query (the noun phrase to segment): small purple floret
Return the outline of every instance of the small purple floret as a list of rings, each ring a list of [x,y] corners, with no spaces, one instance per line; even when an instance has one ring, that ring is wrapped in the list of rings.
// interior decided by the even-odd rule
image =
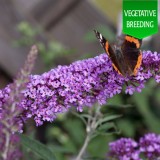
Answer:
[[[160,159],[160,135],[158,135],[154,133],[148,133],[150,134],[146,134],[144,137],[140,138],[140,143],[139,141],[140,148],[140,152],[144,153],[149,160],[151,160],[155,159],[159,157]]]
[[[29,118],[33,117],[37,125],[43,124],[43,121],[48,121],[52,122],[56,117],[57,114],[63,112],[67,111],[72,106],[76,107],[78,111],[83,111],[83,107],[88,106],[92,106],[96,101],[101,105],[105,104],[108,99],[122,92],[122,87],[128,83],[125,90],[126,93],[131,95],[135,92],[141,92],[142,88],[144,88],[144,84],[149,78],[154,78],[158,84],[160,81],[160,55],[155,52],[153,53],[150,51],[143,51],[143,60],[137,76],[124,77],[116,72],[113,68],[110,60],[106,54],[102,54],[94,58],[86,59],[88,60],[77,61],[68,66],[60,66],[45,73],[41,75],[31,75],[30,80],[26,88],[23,92],[24,97],[19,104],[20,108],[24,109],[24,118]],[[0,117],[2,117],[1,111],[3,105],[8,97],[10,90],[9,86],[4,89],[0,91]],[[134,85],[130,82],[137,83]]]
[[[109,156],[118,160],[140,160],[139,155],[139,151],[137,150],[138,144],[138,143],[130,138],[122,138],[114,142],[109,143],[110,150],[109,155]]]
[[[107,155],[108,158],[108,155],[111,159],[118,160],[143,160],[139,157],[143,157],[147,159],[148,160],[156,160],[160,159],[160,135],[158,135],[154,133],[149,133],[140,138],[139,142],[137,142],[130,138],[122,138],[113,142],[110,142],[109,145],[109,151]]]

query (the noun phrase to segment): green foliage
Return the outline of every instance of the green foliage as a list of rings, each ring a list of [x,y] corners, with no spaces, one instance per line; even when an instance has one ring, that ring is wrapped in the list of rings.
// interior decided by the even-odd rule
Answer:
[[[134,95],[130,96],[122,93],[110,99],[100,110],[97,118],[94,124],[94,128],[95,127],[90,136],[90,140],[86,149],[88,154],[83,158],[88,159],[98,159],[102,158],[105,159],[108,146],[107,143],[120,137],[129,137],[136,138],[141,136],[146,132],[153,132],[160,133],[160,129],[159,125],[160,121],[160,87],[153,81],[151,81],[146,84],[146,86],[141,93],[134,93]],[[65,160],[74,159],[77,154],[82,146],[85,140],[87,133],[86,129],[88,124],[88,120],[93,122],[95,118],[97,106],[94,106],[91,108],[86,107],[84,112],[80,113],[73,111],[67,114],[59,115],[57,119],[51,124],[44,124],[47,126],[44,132],[44,136],[39,133],[46,140],[46,144],[43,144],[33,138],[28,137],[23,135],[21,136],[22,144],[25,153],[25,160],[33,159],[35,160],[46,159],[55,159],[56,154],[56,160]],[[14,45],[19,46],[29,46],[36,42],[38,45],[41,57],[46,65],[47,69],[54,65],[55,60],[62,57],[66,60],[74,51],[69,49],[65,47],[60,43],[54,40],[49,41],[45,44],[38,38],[37,38],[41,31],[41,29],[34,29],[31,25],[26,22],[21,22],[17,28],[21,35],[20,39],[14,42]],[[115,35],[110,29],[103,26],[98,26],[96,29],[100,32],[111,41],[115,40]],[[93,30],[85,34],[84,40],[87,42],[92,42],[96,40]],[[85,54],[86,55],[80,58],[87,58],[91,55]]]
[[[17,25],[17,31],[21,34],[21,38],[18,40],[13,42],[14,46],[18,47],[25,46],[30,46],[34,44],[35,42],[35,37],[40,31],[40,29],[33,29],[33,27],[28,23],[24,21],[20,23]]]
[[[22,145],[30,149],[30,151],[31,151],[36,154],[41,158],[45,160],[56,160],[56,158],[52,151],[45,146],[45,145],[34,139],[32,139],[29,137],[22,134],[20,137],[21,137],[21,141]]]
[[[120,137],[130,137],[134,138],[139,137],[146,132],[155,132],[160,133],[159,128],[159,124],[160,120],[159,116],[158,107],[160,103],[159,99],[160,91],[156,83],[152,81],[146,84],[146,88],[140,93],[136,93],[131,96],[124,94],[117,95],[108,101],[107,105],[101,107],[101,108],[98,112],[98,116],[94,124],[95,128],[90,136],[90,140],[86,149],[87,155],[83,156],[83,159],[95,159],[99,160],[101,159],[105,159],[108,146],[107,142],[108,143]],[[83,144],[87,135],[86,129],[88,124],[88,120],[92,122],[95,119],[98,105],[96,105],[91,108],[86,107],[82,113],[80,113],[71,110],[69,113],[60,115],[53,124],[48,125],[47,129],[45,134],[47,142],[46,146],[56,155],[57,160],[68,160],[72,157],[76,156]],[[35,151],[31,147],[32,152]]]
[[[39,52],[40,55],[42,60],[43,60],[46,67],[48,69],[54,66],[54,64],[55,60],[59,58],[66,57],[67,60],[68,55],[73,54],[74,52],[73,50],[69,49],[60,43],[53,39],[48,42],[46,39],[42,38],[41,34],[42,30],[43,29],[38,28],[34,28],[32,25],[25,21],[23,22],[22,22],[17,25],[17,29],[20,34],[20,39],[13,42],[13,45],[16,47],[29,46],[29,47],[34,44],[35,44],[38,46]]]
[[[152,82],[154,81],[150,81],[150,82],[146,88],[140,93],[134,94],[132,98],[133,98],[133,100],[136,105],[138,110],[141,114],[144,122],[147,126],[150,131],[151,129],[151,131],[156,133],[160,133],[160,128],[159,126],[160,122],[160,118],[155,116],[155,115],[151,109],[150,108],[150,98],[149,98],[154,92],[154,85],[156,84]],[[160,94],[160,91],[159,92]]]
[[[99,158],[104,158],[106,156],[107,146],[108,136],[104,136],[100,135],[96,137],[95,137],[90,143],[88,147],[88,151],[90,154],[90,160],[97,158],[97,160],[101,159]]]
[[[42,43],[39,42],[38,45],[38,49],[39,47],[40,54],[46,66],[46,68],[49,68],[54,66],[54,63],[53,62],[59,58],[66,57],[67,60],[67,56],[74,53],[74,51],[70,49],[68,49],[58,42],[54,41],[51,41],[47,43],[49,44],[46,46]]]

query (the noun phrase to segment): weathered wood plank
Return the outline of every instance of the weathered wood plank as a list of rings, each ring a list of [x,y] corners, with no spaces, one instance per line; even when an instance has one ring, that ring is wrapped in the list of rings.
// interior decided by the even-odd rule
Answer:
[[[18,16],[16,11],[12,2],[10,1],[1,0],[0,3],[0,17],[1,21],[0,26],[0,66],[11,76],[15,76],[17,72],[23,65],[27,55],[29,51],[29,48],[21,47],[22,48],[17,48],[13,47],[13,41],[14,41],[19,38],[19,35],[16,29],[16,25],[22,20],[22,15]],[[41,68],[42,64],[40,61],[38,61],[36,69],[35,68],[34,72],[39,73],[41,72],[42,66]]]
[[[45,29],[49,31],[55,25],[59,22],[66,16],[71,12],[72,12],[72,9],[76,8],[77,5],[81,2],[83,1],[79,0],[59,0],[48,0],[46,1],[41,1],[41,3],[34,8],[33,12],[33,16],[38,20]]]
[[[7,43],[5,40],[0,38],[0,64],[1,68],[6,71],[6,73],[10,75],[11,76],[15,77],[16,74],[20,69],[23,65],[27,56],[28,52],[29,52],[30,48],[22,49],[24,48],[14,48],[10,45],[12,44]],[[34,71],[32,72],[35,73],[39,73],[43,72],[42,68],[40,64],[41,64],[40,60],[37,60]]]
[[[32,5],[32,0],[27,1],[15,0],[10,0],[6,1],[2,0],[0,2],[0,19],[2,19],[0,26],[0,51],[1,51],[0,55],[1,57],[0,64],[3,68],[8,73],[14,76],[21,66],[22,66],[29,48],[20,48],[22,49],[13,48],[11,44],[14,40],[19,38],[19,34],[17,33],[16,28],[17,23],[24,19],[28,20],[34,24],[42,26],[45,28],[44,33],[42,33],[48,40],[53,38],[59,41],[66,46],[70,48],[76,49],[77,54],[81,55],[87,53],[97,53],[102,51],[98,43],[99,42],[91,43],[87,43],[83,40],[86,33],[94,28],[100,24],[105,25],[110,27],[114,33],[115,29],[112,25],[107,18],[106,18],[93,7],[88,1],[74,0],[67,0],[69,1],[64,0],[58,1],[60,0],[34,0]],[[35,72],[38,73],[42,71],[41,63],[37,63],[37,67]],[[23,7],[26,7],[24,11],[23,12]],[[26,8],[28,2],[29,6]]]
[[[32,15],[35,15],[35,19],[40,25],[44,26],[46,32],[49,38],[53,38],[59,41],[63,44],[71,48],[76,49],[78,54],[87,53],[95,53],[102,51],[97,42],[93,43],[87,43],[83,40],[87,32],[92,31],[96,26],[101,25],[108,26],[112,32],[115,32],[115,28],[109,20],[105,17],[92,5],[87,1],[81,1],[77,0],[77,5],[73,6],[72,8],[73,2],[73,0],[69,0],[68,2],[64,0],[58,1],[59,2],[56,1],[55,5],[51,5],[53,3],[52,0],[47,0],[47,4],[50,1],[50,6],[46,6],[42,7],[44,2],[44,1],[39,2],[42,3],[40,7],[35,6],[35,9],[32,9],[33,13]],[[40,15],[39,18],[37,13],[41,14]],[[38,7],[40,10],[38,13]]]
[[[50,35],[53,35],[53,37],[67,46],[68,46],[77,50],[77,54],[82,55],[80,54],[91,53],[95,54],[102,51],[97,41],[94,43],[87,43],[84,39],[86,33],[90,32],[99,25],[108,26],[112,32],[115,32],[115,28],[114,27],[107,18],[106,18],[98,11],[87,1],[81,1],[77,7],[73,9],[72,10],[72,11],[68,16],[64,17],[62,21],[53,26],[51,31],[47,33]],[[93,35],[94,37],[94,32]]]

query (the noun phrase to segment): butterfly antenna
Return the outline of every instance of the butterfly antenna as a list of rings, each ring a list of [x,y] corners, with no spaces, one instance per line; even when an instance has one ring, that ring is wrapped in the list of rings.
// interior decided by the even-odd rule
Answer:
[[[100,33],[96,30],[94,30],[95,34],[97,38],[98,39],[99,39],[101,45],[104,49],[105,50],[106,39],[103,37],[101,33]]]

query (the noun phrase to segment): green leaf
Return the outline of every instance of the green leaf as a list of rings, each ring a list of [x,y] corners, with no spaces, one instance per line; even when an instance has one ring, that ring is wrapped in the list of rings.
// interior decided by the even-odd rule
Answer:
[[[105,131],[105,132],[110,129],[115,128],[115,124],[112,122],[108,123],[106,123],[101,125],[98,127],[98,131]]]
[[[43,144],[38,141],[31,138],[25,135],[21,134],[20,136],[23,147],[24,146],[28,148],[34,153],[35,153],[41,158],[45,160],[56,160],[56,158],[52,151]]]
[[[18,30],[26,36],[32,38],[34,35],[35,37],[36,32],[37,31],[33,29],[33,28],[28,22],[24,21],[20,23],[19,23],[17,27]]]
[[[130,108],[135,107],[131,104],[128,104],[120,105],[108,104],[107,107],[110,108]]]
[[[103,123],[116,119],[122,116],[120,115],[105,115],[107,116],[99,120],[96,124],[96,126],[97,126]]]
[[[74,141],[75,143],[76,144],[81,145],[83,142],[84,137],[85,139],[85,134],[84,127],[83,123],[78,119],[73,119],[75,120],[71,119],[68,119],[66,124],[65,122],[64,125],[64,126],[68,132],[70,137],[71,137],[73,143]]]
[[[52,145],[52,143],[49,147],[55,151],[57,156],[57,153],[61,153],[74,154],[74,150],[72,148],[58,145]]]
[[[93,157],[99,157],[100,158],[96,160],[102,160],[100,159],[106,157],[107,145],[108,139],[109,139],[108,137],[110,136],[98,136],[96,137],[90,141],[89,145],[87,149],[87,150],[89,153],[88,155],[92,156],[92,158],[88,159],[83,159],[86,160],[94,160]]]
[[[152,111],[151,109],[150,111],[149,104],[149,98],[148,98],[150,94],[151,92],[152,94],[152,90],[149,87],[144,89],[143,90],[141,93],[140,95],[140,93],[136,93],[132,96],[136,105],[137,105],[137,108],[142,115],[144,119],[145,122],[151,131],[158,133],[160,132],[160,126],[159,128],[160,124],[159,126],[160,122],[160,120],[156,117],[155,116]]]
[[[124,118],[123,120],[123,118],[117,121],[117,123],[118,128],[122,129],[121,130],[121,133],[128,137],[134,137],[136,130],[136,128],[134,127],[136,127],[134,122],[133,124],[133,121],[129,121],[131,120]]]
[[[116,126],[113,122],[109,122],[111,123],[106,123],[99,126],[95,132],[92,137],[93,138],[99,135],[107,136],[105,135],[109,136],[107,135],[113,135],[111,134],[117,133],[118,135],[119,131]]]
[[[82,116],[81,114],[74,112],[72,112],[72,114],[81,119],[86,126],[87,124],[87,123],[85,119],[85,116]],[[86,115],[88,116],[90,115]],[[88,118],[89,117],[87,117],[87,118]]]

